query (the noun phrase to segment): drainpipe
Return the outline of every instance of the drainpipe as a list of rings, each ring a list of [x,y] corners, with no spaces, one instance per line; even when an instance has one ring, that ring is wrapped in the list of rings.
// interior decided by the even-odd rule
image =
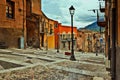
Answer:
[[[108,35],[108,60],[111,60],[111,53],[110,42],[110,35]]]
[[[24,26],[25,28],[24,23],[24,19],[25,21],[24,16],[24,0],[22,0],[23,4],[23,28],[22,32],[24,40],[24,49],[26,49],[26,45],[24,32]]]
[[[111,68],[112,76],[112,80],[116,80],[116,44],[115,46],[116,42],[116,15],[115,17],[116,13],[116,8],[113,8],[112,11],[112,49],[111,58],[112,56],[111,61]]]
[[[40,44],[41,44],[40,41],[40,26],[41,28],[40,23],[40,18],[38,18],[38,23],[37,21],[38,27],[38,35],[39,47],[38,45],[39,49],[41,49]]]

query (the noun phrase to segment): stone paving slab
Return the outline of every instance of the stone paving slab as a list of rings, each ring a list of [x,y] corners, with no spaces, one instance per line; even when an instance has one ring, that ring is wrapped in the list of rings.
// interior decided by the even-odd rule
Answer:
[[[39,63],[29,64],[22,67],[12,69],[0,71],[0,73],[8,71],[8,72],[10,71],[26,69],[29,67],[30,68],[35,66],[38,65],[44,66],[47,69],[53,69],[57,70],[55,71],[60,70],[70,73],[78,74],[86,76],[90,76],[95,77],[93,76],[101,77],[108,76],[108,73],[110,72],[102,71],[98,71],[96,72],[88,70],[80,69],[74,67],[70,67],[57,65],[55,64],[60,63],[66,61],[68,62],[69,61],[69,57],[71,56],[67,56],[63,54],[61,54],[62,52],[59,54],[60,53],[55,53],[55,50],[51,51],[50,50],[46,53],[48,54],[44,53],[47,51],[36,50],[32,50],[30,49],[26,50],[22,50],[22,51],[18,49],[18,50],[16,49],[12,51],[12,49],[10,53],[10,54],[14,55],[28,58],[33,59],[33,58],[35,59],[39,59],[48,61],[50,63]],[[76,55],[75,56],[77,60],[77,61],[74,62],[80,64],[86,64],[96,66],[94,65],[98,65],[100,67],[104,67],[105,69],[105,65],[103,64],[99,64],[99,62],[104,61],[104,55],[100,54],[100,55],[96,57],[95,54],[91,54],[90,52],[90,54],[86,53],[87,54],[82,54],[78,52],[74,54]],[[91,61],[93,62],[81,61],[84,60],[87,59]],[[68,78],[67,76],[66,80],[70,80],[70,79],[72,80],[72,78]],[[15,60],[11,61],[12,62],[13,62],[17,63],[17,61],[13,61]],[[74,64],[69,63],[69,64],[73,65]],[[4,59],[2,58],[1,58],[2,60]],[[9,60],[7,59],[6,59],[7,61]],[[48,80],[50,79],[45,79]],[[20,63],[19,61],[18,64],[19,63]],[[74,66],[75,65],[76,65],[75,63]],[[99,79],[98,77],[97,79]],[[77,80],[79,80],[78,78]],[[89,80],[91,80],[90,78]],[[3,51],[4,53],[4,50]],[[6,52],[7,54],[7,51]],[[9,54],[9,51],[8,52]],[[64,54],[64,51],[63,52]],[[97,63],[94,63],[95,62]]]
[[[105,80],[101,77],[94,77],[93,80]]]
[[[59,66],[54,66],[54,65],[49,68],[52,68],[62,70],[69,72],[83,75],[92,76],[97,76],[101,77],[109,75],[108,74],[108,72],[93,72],[86,70],[80,70],[75,68],[71,68]]]
[[[44,56],[39,56],[41,55],[37,56],[39,55],[29,54],[25,54],[15,53],[11,53],[14,54],[24,56],[31,58],[37,58],[38,60],[38,58],[42,60],[47,60],[53,62],[51,61],[55,61],[55,59],[52,59],[48,57]]]
[[[0,53],[7,54],[11,54],[13,52],[11,50],[5,49],[0,49]]]
[[[93,76],[97,76],[102,77],[108,75],[108,72],[106,71],[101,71],[103,72],[99,71],[97,71],[93,72],[95,71],[86,70],[75,68],[68,67],[66,66],[52,65],[49,67],[52,68],[63,70],[74,73],[84,75]]]
[[[30,63],[26,63],[22,61],[18,61],[5,58],[0,58],[1,61],[10,62],[8,63],[13,63],[21,65],[30,65]]]

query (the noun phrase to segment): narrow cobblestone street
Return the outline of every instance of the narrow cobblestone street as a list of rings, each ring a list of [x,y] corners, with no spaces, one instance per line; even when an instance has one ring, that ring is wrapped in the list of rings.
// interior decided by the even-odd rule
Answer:
[[[60,51],[60,53],[56,53],[56,50],[50,50],[46,51],[31,49],[22,50],[18,49],[11,49],[7,50],[0,50],[0,80],[110,80],[110,76],[108,71],[106,71],[105,64],[105,58],[103,54],[99,54],[97,57],[94,53],[87,53],[75,52],[76,61],[71,61],[69,60],[70,56],[68,55],[64,55],[64,52],[66,51]]]

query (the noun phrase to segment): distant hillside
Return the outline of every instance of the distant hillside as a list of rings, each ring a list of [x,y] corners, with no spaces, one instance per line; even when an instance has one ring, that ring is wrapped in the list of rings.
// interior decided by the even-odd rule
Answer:
[[[93,22],[95,23],[89,24],[89,25],[84,27],[84,29],[90,30],[98,32],[100,31],[100,26],[97,25],[97,22]],[[102,27],[101,26],[101,30],[104,31],[106,29]],[[79,30],[80,30],[80,29],[79,28]]]

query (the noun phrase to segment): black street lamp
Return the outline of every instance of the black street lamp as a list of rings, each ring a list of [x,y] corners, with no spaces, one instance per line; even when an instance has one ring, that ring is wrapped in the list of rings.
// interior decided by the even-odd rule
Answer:
[[[59,33],[57,33],[58,38],[57,39],[57,53],[59,53]]]
[[[73,35],[73,17],[75,9],[72,5],[69,9],[71,17],[71,36],[72,44],[71,55],[70,60],[76,61],[74,60],[76,60],[74,54],[74,48]]]

